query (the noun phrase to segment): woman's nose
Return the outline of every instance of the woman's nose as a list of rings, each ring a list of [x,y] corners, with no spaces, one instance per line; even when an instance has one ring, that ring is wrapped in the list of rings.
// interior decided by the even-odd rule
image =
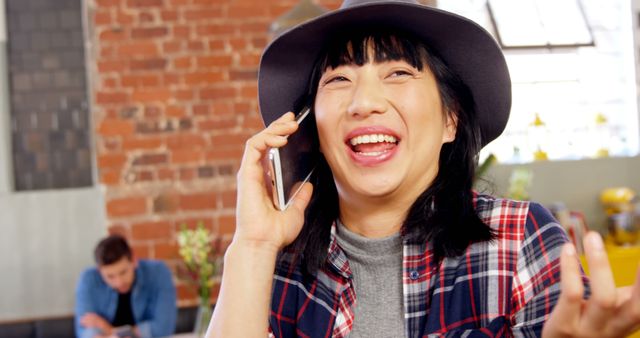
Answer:
[[[378,114],[386,112],[387,106],[382,85],[376,77],[370,75],[359,77],[353,92],[350,104],[348,107],[348,114],[356,118],[364,118],[372,114]]]

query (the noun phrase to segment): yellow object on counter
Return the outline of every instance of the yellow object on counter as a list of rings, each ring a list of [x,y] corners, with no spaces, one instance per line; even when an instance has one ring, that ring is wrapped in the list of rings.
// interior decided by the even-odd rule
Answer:
[[[633,204],[636,194],[632,189],[625,187],[617,187],[615,188],[608,188],[603,190],[600,195],[600,201],[605,209],[605,212],[609,215],[622,212],[629,212],[634,208]]]
[[[605,239],[605,246],[614,278],[615,283],[617,287],[620,287],[632,285],[635,281],[640,264],[640,244],[632,246],[621,246],[615,245],[613,240],[609,235]],[[585,256],[581,254],[580,260],[587,276],[589,272]],[[630,335],[626,338],[640,338],[640,331],[638,331]]]

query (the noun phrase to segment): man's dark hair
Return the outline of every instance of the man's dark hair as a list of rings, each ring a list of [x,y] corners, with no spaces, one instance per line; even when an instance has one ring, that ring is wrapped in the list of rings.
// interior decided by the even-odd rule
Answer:
[[[94,258],[97,265],[102,266],[113,264],[125,257],[130,260],[132,259],[132,251],[125,238],[120,235],[114,234],[102,239],[97,245],[94,251]]]
[[[439,171],[433,182],[416,200],[410,208],[402,226],[403,238],[413,243],[431,242],[436,260],[461,255],[471,243],[492,240],[497,234],[478,217],[474,209],[472,185],[481,145],[479,125],[474,108],[474,101],[470,90],[439,56],[419,39],[399,32],[392,33],[387,29],[376,31],[366,30],[349,34],[330,45],[317,61],[309,85],[307,102],[314,102],[319,80],[325,70],[347,64],[364,65],[370,57],[369,48],[373,49],[374,62],[404,60],[420,71],[426,67],[434,74],[445,114],[451,114],[457,121],[456,137],[452,142],[444,144],[439,157]],[[313,178],[314,192],[305,213],[305,223],[298,237],[285,250],[292,252],[297,259],[302,259],[303,270],[312,274],[326,262],[330,237],[331,224],[339,217],[338,195],[330,168],[321,155],[320,161]]]

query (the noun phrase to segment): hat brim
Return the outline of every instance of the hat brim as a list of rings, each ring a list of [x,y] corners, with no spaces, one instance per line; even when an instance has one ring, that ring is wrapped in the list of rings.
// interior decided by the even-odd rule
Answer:
[[[469,88],[472,94],[481,131],[481,145],[484,146],[499,136],[506,126],[511,106],[511,82],[504,56],[496,42],[489,33],[473,21],[457,15],[434,8],[416,4],[396,2],[377,2],[333,11],[295,27],[279,36],[265,49],[260,62],[258,81],[258,91],[260,111],[266,126],[286,112],[294,109],[294,105],[305,93],[315,60],[331,39],[355,27],[380,26],[395,28],[409,33],[422,40],[439,54],[447,65],[456,73]]]

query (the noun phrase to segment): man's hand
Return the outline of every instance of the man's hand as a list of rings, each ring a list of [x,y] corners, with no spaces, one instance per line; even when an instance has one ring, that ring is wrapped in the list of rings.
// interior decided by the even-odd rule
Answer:
[[[90,328],[97,328],[102,331],[102,333],[109,336],[112,332],[113,327],[110,324],[110,323],[100,316],[95,313],[89,312],[91,313],[87,313],[80,318],[80,324],[85,327]]]
[[[634,286],[616,289],[608,259],[600,235],[594,232],[589,232],[584,239],[584,244],[588,266],[590,271],[591,291],[591,297],[587,300],[583,300],[583,287],[578,260],[574,247],[570,244],[564,244],[560,261],[561,275],[561,293],[557,304],[551,314],[543,329],[542,337],[624,337],[640,329],[640,271],[639,269]]]

